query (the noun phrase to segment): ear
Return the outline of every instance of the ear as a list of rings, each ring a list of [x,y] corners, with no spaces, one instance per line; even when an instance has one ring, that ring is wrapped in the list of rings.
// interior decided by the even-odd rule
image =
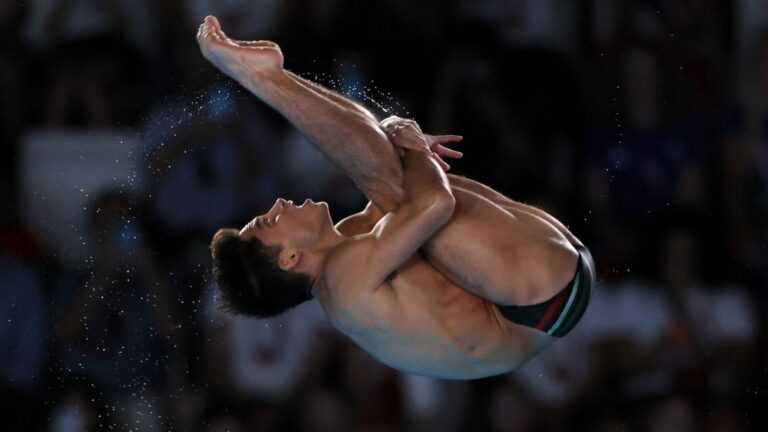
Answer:
[[[281,270],[287,271],[291,271],[296,269],[300,262],[302,257],[302,252],[296,249],[290,249],[284,248],[280,253],[278,259],[278,265]]]

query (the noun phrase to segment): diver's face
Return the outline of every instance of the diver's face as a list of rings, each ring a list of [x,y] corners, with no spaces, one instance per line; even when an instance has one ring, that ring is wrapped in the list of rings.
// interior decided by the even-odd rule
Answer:
[[[264,244],[269,246],[280,244],[284,247],[310,247],[319,240],[324,230],[333,226],[327,204],[323,202],[316,203],[309,199],[299,206],[282,198],[278,198],[273,206],[265,213],[253,219],[240,231],[240,236],[244,238],[250,238],[254,236]]]

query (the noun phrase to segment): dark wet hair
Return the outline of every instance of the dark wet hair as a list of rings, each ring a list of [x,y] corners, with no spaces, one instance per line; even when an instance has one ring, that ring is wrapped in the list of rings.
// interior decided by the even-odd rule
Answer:
[[[311,293],[312,281],[308,275],[281,270],[276,262],[282,246],[266,246],[257,239],[253,238],[245,240],[239,237],[239,230],[228,228],[218,230],[211,241],[211,248],[213,263],[213,273],[222,297],[222,309],[233,313],[258,317],[271,317],[282,313],[312,298]]]

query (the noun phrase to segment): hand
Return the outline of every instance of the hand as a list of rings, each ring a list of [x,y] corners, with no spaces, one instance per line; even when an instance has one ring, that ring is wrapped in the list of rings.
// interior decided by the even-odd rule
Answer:
[[[460,142],[463,138],[461,135],[438,135],[436,136],[424,134],[424,136],[435,159],[445,172],[450,171],[450,166],[442,158],[448,158],[459,159],[463,157],[463,153],[444,146],[443,144],[451,142],[456,143]]]
[[[379,125],[395,147],[401,157],[405,149],[423,152],[431,156],[432,152],[429,147],[428,143],[421,130],[419,125],[414,120],[401,118],[396,116],[392,116],[380,122]]]
[[[435,136],[423,134],[418,124],[414,121],[409,119],[404,119],[396,116],[392,116],[380,122],[379,126],[390,139],[401,157],[403,156],[405,149],[421,151],[433,156],[438,163],[446,172],[450,170],[450,166],[442,158],[447,157],[457,159],[463,157],[463,153],[446,147],[443,144],[451,142],[457,142],[461,141],[463,137],[456,135],[439,135]]]
[[[220,70],[238,81],[242,79],[251,77],[253,73],[271,73],[283,71],[284,57],[278,45],[270,41],[239,41],[228,38],[221,29],[219,22],[215,17],[209,15],[200,26],[197,35],[197,39],[203,56],[216,66]]]

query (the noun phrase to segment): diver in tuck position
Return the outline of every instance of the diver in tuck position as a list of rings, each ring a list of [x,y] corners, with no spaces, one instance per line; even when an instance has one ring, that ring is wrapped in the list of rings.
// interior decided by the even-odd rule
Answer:
[[[225,307],[234,312],[260,317],[276,315],[308,299],[317,298],[334,326],[383,363],[406,372],[449,379],[472,379],[513,371],[575,326],[586,308],[594,279],[593,263],[588,251],[558,220],[538,209],[517,202],[473,180],[444,174],[439,156],[457,157],[461,155],[442,146],[461,137],[424,135],[413,121],[390,117],[380,124],[364,107],[285,70],[280,47],[269,41],[234,41],[225,36],[215,18],[209,16],[199,28],[198,41],[204,57],[292,122],[326,156],[350,176],[371,201],[365,210],[333,225],[326,204],[307,201],[300,206],[279,198],[271,209],[249,222],[243,229],[219,229],[211,243],[214,271]]]

